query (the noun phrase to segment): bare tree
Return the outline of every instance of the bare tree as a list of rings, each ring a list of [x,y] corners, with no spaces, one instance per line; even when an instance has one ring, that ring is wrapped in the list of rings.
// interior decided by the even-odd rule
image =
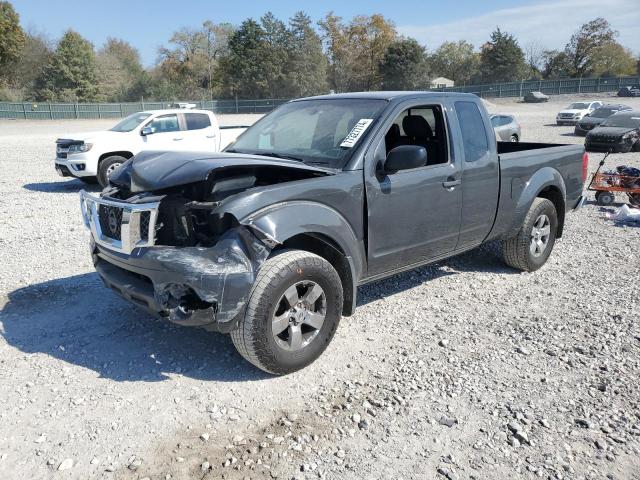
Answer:
[[[530,77],[540,77],[542,69],[544,68],[545,53],[546,49],[539,40],[532,40],[525,44],[524,49],[525,61],[530,70]]]

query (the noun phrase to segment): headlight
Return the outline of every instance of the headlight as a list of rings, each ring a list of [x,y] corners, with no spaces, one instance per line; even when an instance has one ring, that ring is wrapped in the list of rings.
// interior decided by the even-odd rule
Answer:
[[[69,147],[68,152],[70,154],[79,153],[83,153],[88,151],[92,148],[92,144],[90,143],[84,143],[82,144],[74,144]]]
[[[631,140],[632,138],[632,134],[630,133],[626,133],[628,134],[624,134],[621,138],[621,140],[627,142]]]

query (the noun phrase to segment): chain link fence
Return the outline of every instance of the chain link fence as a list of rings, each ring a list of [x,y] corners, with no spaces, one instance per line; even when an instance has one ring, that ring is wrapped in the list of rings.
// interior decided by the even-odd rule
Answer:
[[[583,93],[617,92],[623,86],[640,85],[640,76],[635,77],[601,78],[578,78],[554,80],[548,80],[522,81],[494,84],[448,87],[435,89],[439,91],[472,93],[484,98],[521,97],[532,91],[539,91],[547,95]]]
[[[48,103],[26,102],[0,102],[0,119],[87,119],[120,118],[139,111],[173,108],[177,102],[141,102],[130,103]],[[618,78],[579,78],[573,79],[524,81],[494,84],[462,86],[441,88],[434,91],[472,93],[484,98],[521,97],[532,91],[539,91],[548,95],[583,93],[617,92],[623,86],[640,85],[640,77],[620,77]],[[263,100],[220,100],[187,102],[195,105],[195,108],[209,110],[219,114],[237,114],[268,113],[289,99],[265,99]]]
[[[177,102],[148,102],[143,101],[131,103],[50,103],[28,102],[0,102],[0,119],[36,119],[40,120],[77,119],[96,119],[121,118],[136,112],[148,110],[157,110],[175,108]],[[192,104],[199,109],[210,110],[219,114],[241,114],[264,113],[269,112],[278,106],[288,101],[288,99],[266,99],[264,100],[225,100],[182,102]]]

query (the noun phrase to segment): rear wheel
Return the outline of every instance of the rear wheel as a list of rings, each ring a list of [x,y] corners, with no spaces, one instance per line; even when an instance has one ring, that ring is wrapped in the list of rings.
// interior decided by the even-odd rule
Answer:
[[[557,214],[554,204],[550,200],[543,198],[536,198],[533,202],[517,235],[502,241],[502,250],[504,261],[510,266],[517,269],[530,272],[538,269],[545,264],[554,247],[558,225]]]
[[[613,204],[615,200],[615,196],[614,193],[606,191],[598,191],[595,196],[597,204],[601,206],[609,206]]]
[[[100,162],[98,169],[98,181],[100,185],[104,188],[108,185],[108,179],[111,174],[127,160],[121,156],[115,155],[107,157]]]
[[[305,367],[317,359],[324,351],[332,339],[340,321],[343,298],[342,284],[339,276],[330,263],[320,256],[302,250],[285,250],[274,255],[262,265],[249,298],[246,312],[238,328],[230,334],[235,347],[244,358],[257,367],[269,373],[280,375],[290,373]]]

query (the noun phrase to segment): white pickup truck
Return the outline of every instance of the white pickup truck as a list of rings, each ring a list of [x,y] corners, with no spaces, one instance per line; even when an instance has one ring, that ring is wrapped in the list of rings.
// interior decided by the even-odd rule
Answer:
[[[167,109],[138,112],[123,119],[109,130],[71,135],[56,140],[56,151],[55,168],[60,175],[79,178],[87,183],[99,182],[103,187],[107,185],[108,176],[125,161],[143,150],[219,152],[248,127],[244,126],[220,127],[213,112],[203,110]]]

